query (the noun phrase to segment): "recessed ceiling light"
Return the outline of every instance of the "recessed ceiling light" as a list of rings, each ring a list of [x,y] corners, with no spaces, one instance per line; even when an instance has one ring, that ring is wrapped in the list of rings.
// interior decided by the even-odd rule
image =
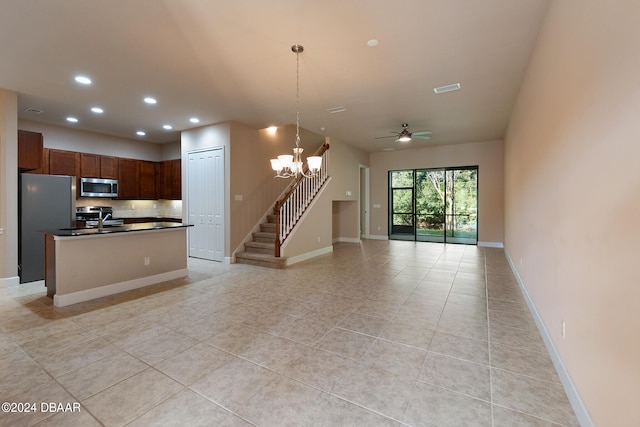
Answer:
[[[81,75],[77,75],[76,77],[75,75],[75,81],[79,83],[84,85],[88,85],[92,83],[92,81],[89,77]]]
[[[168,124],[164,124],[166,125],[163,125],[163,129],[167,130],[171,130],[174,128],[170,125]]]
[[[146,132],[142,131],[138,131],[135,133],[139,136],[145,136],[146,134]]]
[[[198,123],[201,121],[198,118],[194,117],[193,117],[188,120],[192,123]]]
[[[320,131],[325,132],[326,131],[326,127],[320,127],[319,129]]]
[[[454,83],[456,84],[452,84],[444,86],[434,88],[434,93],[439,94],[452,91],[459,90],[461,87],[460,83]]]
[[[66,118],[67,121],[73,123],[77,123],[78,121],[79,120],[75,117],[70,116]]]
[[[155,98],[151,97],[145,97],[144,100],[145,103],[150,104],[156,104],[157,102],[157,100]]]
[[[379,40],[375,39],[371,39],[367,41],[367,46],[372,47],[377,47],[379,44]]]
[[[102,108],[98,107],[92,107],[91,110],[93,113],[100,114],[101,114],[105,111]]]
[[[394,151],[394,148],[384,148],[383,151]]]

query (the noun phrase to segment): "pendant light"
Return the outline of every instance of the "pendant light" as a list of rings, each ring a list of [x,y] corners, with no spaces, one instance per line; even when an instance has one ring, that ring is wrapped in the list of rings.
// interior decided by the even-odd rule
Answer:
[[[308,173],[303,171],[302,153],[304,149],[300,147],[299,122],[299,56],[304,50],[303,46],[295,44],[290,48],[296,55],[296,131],[295,146],[293,149],[293,155],[287,154],[280,155],[275,159],[270,160],[272,169],[276,172],[275,178],[296,178],[299,176],[303,176],[307,178],[311,178],[316,176],[321,167],[322,161],[322,157],[318,156],[313,156],[307,157]]]

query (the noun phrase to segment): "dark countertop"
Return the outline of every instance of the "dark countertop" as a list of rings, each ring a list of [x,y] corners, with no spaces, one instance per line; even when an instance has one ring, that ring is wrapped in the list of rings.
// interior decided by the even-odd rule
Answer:
[[[120,233],[140,231],[159,230],[182,228],[189,227],[193,225],[173,222],[141,222],[143,223],[128,224],[113,226],[104,226],[101,231],[98,227],[84,227],[50,230],[40,230],[42,233],[60,237],[86,236],[93,235],[104,235],[116,233]]]

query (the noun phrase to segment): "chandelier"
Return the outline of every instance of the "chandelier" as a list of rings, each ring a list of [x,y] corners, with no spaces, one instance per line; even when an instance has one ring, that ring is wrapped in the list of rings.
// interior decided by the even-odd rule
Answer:
[[[276,172],[275,178],[288,178],[302,176],[307,178],[311,178],[316,176],[321,167],[322,161],[322,157],[318,156],[311,156],[307,158],[308,171],[305,173],[303,169],[302,154],[303,150],[300,146],[299,125],[299,56],[304,50],[303,46],[295,44],[290,48],[296,55],[296,129],[295,148],[293,148],[293,155],[287,154],[280,155],[275,159],[270,160],[272,169]]]

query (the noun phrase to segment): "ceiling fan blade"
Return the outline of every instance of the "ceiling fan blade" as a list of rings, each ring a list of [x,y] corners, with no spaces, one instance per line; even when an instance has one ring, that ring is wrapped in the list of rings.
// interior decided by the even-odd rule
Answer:
[[[431,135],[432,133],[431,131],[425,130],[426,131],[412,132],[412,135],[416,136],[423,135]]]
[[[415,132],[412,136],[412,138],[414,138],[426,140],[431,139],[431,136],[425,135],[416,135]]]

